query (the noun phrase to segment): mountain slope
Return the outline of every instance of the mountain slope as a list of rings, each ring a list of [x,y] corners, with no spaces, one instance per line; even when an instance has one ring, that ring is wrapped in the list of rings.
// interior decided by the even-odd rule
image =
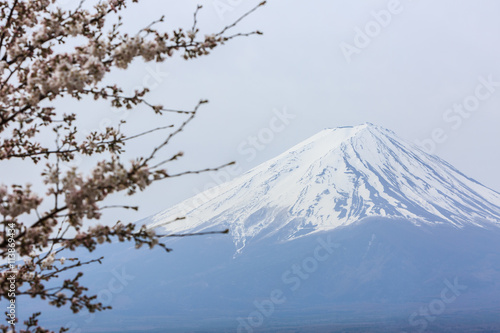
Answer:
[[[103,316],[75,316],[68,310],[46,309],[38,302],[30,302],[22,308],[29,313],[43,309],[47,324],[55,329],[59,323],[69,322],[73,330],[96,332],[285,332],[289,333],[330,332],[500,332],[500,195],[467,177],[439,158],[427,154],[389,131],[370,124],[325,130],[238,178],[199,195],[140,223],[150,222],[153,227],[166,228],[168,232],[191,232],[229,227],[233,236],[214,235],[165,239],[166,245],[175,250],[167,254],[160,250],[136,250],[133,243],[104,245],[91,254],[81,251],[75,255],[83,260],[103,256],[105,265],[89,266],[82,280],[104,305],[112,305],[114,309]],[[186,220],[167,223],[185,214]],[[68,278],[67,272],[61,272],[61,279]]]
[[[163,226],[170,232],[201,230],[216,226],[228,226],[239,248],[243,247],[247,239],[277,234],[281,240],[290,240],[314,232],[329,230],[356,222],[365,217],[376,216],[409,219],[415,223],[450,224],[459,227],[470,224],[480,224],[486,221],[497,223],[500,219],[500,194],[467,177],[438,157],[428,154],[413,144],[397,137],[392,131],[368,123],[358,126],[324,130],[275,158],[260,165],[238,178],[202,193],[154,216],[152,227]],[[166,223],[182,216],[186,216],[186,220],[173,223]]]
[[[228,236],[216,235],[168,240],[167,245],[175,250],[168,254],[161,250],[135,249],[133,244],[110,244],[98,249],[92,256],[105,256],[104,265],[95,265],[86,271],[82,281],[104,304],[113,306],[114,310],[93,316],[79,316],[31,301],[22,308],[27,313],[43,310],[48,326],[55,328],[62,323],[72,323],[71,327],[86,332],[204,332],[281,332],[285,333],[336,332],[448,332],[458,333],[481,332],[500,332],[500,228],[492,225],[484,227],[469,225],[459,228],[449,225],[414,224],[404,219],[369,217],[360,222],[279,243],[272,236],[250,242],[240,255],[233,256],[235,245]],[[81,253],[81,258],[89,257],[89,253]]]

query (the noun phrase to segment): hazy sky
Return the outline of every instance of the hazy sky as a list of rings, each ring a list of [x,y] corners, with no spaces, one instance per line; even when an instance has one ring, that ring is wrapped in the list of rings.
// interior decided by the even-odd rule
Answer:
[[[153,89],[149,100],[169,106],[188,109],[203,97],[210,100],[193,124],[171,144],[171,153],[182,149],[186,156],[173,167],[173,171],[211,167],[233,160],[238,162],[237,175],[273,157],[324,128],[372,122],[390,129],[406,139],[417,140],[432,139],[435,144],[432,151],[466,174],[496,191],[500,191],[500,152],[498,148],[500,117],[500,21],[498,17],[500,2],[494,0],[472,1],[443,0],[359,1],[322,1],[270,0],[268,4],[242,22],[235,31],[261,30],[265,35],[235,40],[215,50],[210,56],[195,61],[171,60],[158,65],[136,62],[128,71],[112,73],[109,79],[117,79],[130,89],[146,84]],[[162,14],[166,15],[165,29],[180,26],[191,27],[193,10],[198,2],[205,6],[199,17],[203,32],[214,32],[228,24],[254,6],[258,1],[221,0],[217,1],[150,1],[130,7],[124,17],[127,30],[142,27]],[[201,190],[216,177],[223,181],[229,172],[184,177],[159,183],[133,199],[143,205],[139,213],[116,212],[116,217],[128,220],[136,220],[167,208]],[[157,125],[156,120],[143,109],[130,112],[113,113],[109,107],[84,102],[70,106],[83,111],[100,107],[102,117],[94,115],[84,123],[90,130],[110,121],[116,123],[120,117],[127,117],[130,132]],[[130,148],[132,153],[149,148],[162,137],[155,135]],[[170,123],[165,117],[162,124]],[[251,137],[258,137],[256,144]]]

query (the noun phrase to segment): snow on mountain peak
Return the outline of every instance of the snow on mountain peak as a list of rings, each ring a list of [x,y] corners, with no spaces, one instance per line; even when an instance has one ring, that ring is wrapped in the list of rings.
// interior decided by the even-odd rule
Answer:
[[[314,232],[331,229],[356,222],[365,217],[380,216],[406,218],[419,223],[450,223],[459,227],[468,223],[480,224],[484,221],[500,222],[500,194],[467,177],[437,156],[429,155],[411,142],[398,138],[394,132],[369,123],[363,125],[326,129],[298,144],[275,158],[263,163],[237,178],[200,194],[154,216],[152,227],[164,226],[170,232],[198,231],[219,226],[229,227],[237,244],[242,247],[249,238],[276,234],[282,240],[292,239]],[[185,220],[169,223],[176,218],[186,216]]]

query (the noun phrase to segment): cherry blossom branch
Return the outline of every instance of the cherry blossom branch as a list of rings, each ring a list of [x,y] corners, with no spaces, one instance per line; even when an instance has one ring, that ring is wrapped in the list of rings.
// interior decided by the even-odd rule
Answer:
[[[235,38],[245,37],[260,33],[260,31],[227,33],[266,2],[261,3],[218,32],[199,37],[198,15],[202,7],[198,6],[194,12],[191,30],[177,29],[167,33],[159,31],[156,26],[163,18],[153,22],[133,35],[122,32],[122,20],[117,13],[136,0],[118,0],[100,1],[91,9],[84,8],[84,0],[80,0],[75,10],[65,11],[49,4],[49,0],[6,0],[0,13],[0,155],[0,161],[6,162],[12,159],[27,159],[35,164],[44,159],[46,163],[40,178],[43,191],[39,194],[32,192],[30,185],[0,185],[0,212],[3,228],[0,238],[0,257],[7,258],[8,244],[13,241],[19,256],[25,261],[17,266],[16,291],[19,295],[28,295],[48,300],[50,304],[58,307],[68,305],[75,312],[86,309],[92,312],[107,309],[79,283],[81,272],[69,279],[52,284],[61,272],[71,271],[81,266],[99,262],[101,258],[81,261],[77,258],[64,259],[61,254],[81,248],[92,252],[104,242],[134,242],[135,246],[161,247],[168,252],[172,250],[159,240],[164,238],[224,234],[229,230],[181,234],[157,235],[154,230],[128,223],[118,222],[112,227],[97,223],[105,210],[114,208],[135,209],[139,207],[124,205],[110,205],[106,203],[109,195],[120,192],[131,195],[144,190],[154,182],[169,178],[218,170],[233,163],[227,163],[215,168],[206,168],[170,173],[164,169],[165,164],[178,160],[183,154],[179,152],[163,160],[157,156],[192,122],[205,100],[201,100],[193,110],[174,109],[150,103],[147,99],[148,88],[126,97],[119,83],[103,86],[108,73],[116,68],[125,70],[135,60],[162,62],[179,54],[187,60],[207,55],[215,48]],[[82,142],[77,139],[80,123],[76,113],[61,114],[55,103],[60,97],[68,97],[78,101],[85,97],[110,100],[112,107],[129,109],[142,104],[152,109],[157,117],[176,112],[187,116],[180,124],[155,127],[134,135],[125,135],[120,124],[91,132]],[[127,142],[161,131],[169,131],[149,151],[129,162],[124,162],[122,153]],[[61,171],[61,164],[84,156],[102,156],[86,174],[76,167]],[[9,283],[2,271],[9,266],[0,265],[0,299],[7,298]],[[38,325],[39,314],[35,313],[24,322],[28,328],[38,332],[49,332]],[[57,46],[71,40],[78,44],[72,51],[62,51]],[[0,332],[15,331],[15,327],[0,325]],[[7,229],[17,230],[14,236],[7,242]],[[106,32],[107,20],[113,17],[118,18]],[[47,132],[51,132],[56,141],[47,141]],[[50,280],[51,288],[45,288]]]

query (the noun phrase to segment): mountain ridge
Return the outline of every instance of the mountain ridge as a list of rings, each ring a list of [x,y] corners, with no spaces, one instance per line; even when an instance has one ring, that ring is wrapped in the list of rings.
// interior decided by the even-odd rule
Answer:
[[[485,221],[496,223],[500,220],[500,194],[468,177],[437,156],[430,155],[409,141],[399,138],[394,132],[369,123],[356,126],[347,126],[323,130],[272,159],[261,164],[239,177],[187,200],[152,217],[151,227],[164,227],[170,232],[198,231],[217,226],[230,227],[232,235],[240,250],[245,244],[247,239],[279,233],[282,240],[290,240],[314,232],[345,226],[370,216],[405,218],[417,223],[449,223],[457,227],[469,224],[481,225]],[[185,220],[172,223],[167,223],[185,215]]]

